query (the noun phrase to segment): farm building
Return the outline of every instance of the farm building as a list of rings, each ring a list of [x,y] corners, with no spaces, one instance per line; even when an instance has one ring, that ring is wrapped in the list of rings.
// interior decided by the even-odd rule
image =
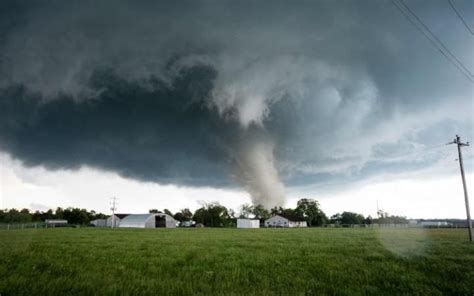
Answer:
[[[64,226],[68,224],[68,222],[67,220],[57,219],[46,219],[45,221],[46,227],[53,227],[60,226]]]
[[[96,227],[106,227],[107,225],[107,219],[98,219],[90,221],[90,224],[95,226]]]
[[[237,228],[259,228],[260,226],[260,222],[258,219],[254,219],[238,218],[237,221]]]
[[[268,227],[292,227],[290,228],[297,227],[307,227],[307,225],[306,221],[299,221],[297,218],[293,217],[286,216],[279,214],[281,215],[276,215],[266,220],[265,221],[265,226]]]
[[[181,227],[191,227],[195,226],[196,222],[194,221],[182,221],[180,224]]]
[[[421,221],[421,226],[428,227],[446,227],[451,225],[446,221]]]
[[[114,217],[114,227],[119,227],[120,223],[121,220],[130,215],[131,214],[115,214]],[[106,221],[106,225],[107,227],[111,227],[112,225],[112,216],[110,217],[108,217]]]
[[[162,213],[151,213],[147,214],[132,214],[128,215],[120,221],[119,227],[124,228],[157,228],[161,227],[170,228],[175,228],[177,223],[175,219],[169,215]]]

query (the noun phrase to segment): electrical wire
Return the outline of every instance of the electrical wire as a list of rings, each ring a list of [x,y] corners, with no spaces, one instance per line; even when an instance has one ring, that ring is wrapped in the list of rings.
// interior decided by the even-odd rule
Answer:
[[[400,0],[400,3],[412,14],[425,29],[442,47],[465,71],[470,75],[468,76],[474,77],[474,76],[463,64],[445,45],[429,28],[416,14],[416,13],[407,6],[404,2],[404,0]]]
[[[462,16],[459,12],[455,7],[453,2],[450,0],[448,0],[448,2],[455,13],[467,29],[470,33],[472,35],[474,35],[474,33],[473,31],[468,25]]]
[[[400,0],[400,2],[395,1],[397,0],[391,0],[394,5],[414,27],[421,32],[440,53],[453,65],[472,83],[474,83],[474,77],[472,74],[447,48],[431,31],[411,9]],[[408,11],[420,23],[416,23],[410,16],[407,12]],[[403,9],[398,3],[401,3],[406,10]],[[420,24],[423,26],[421,28]],[[425,28],[425,30],[422,29]]]

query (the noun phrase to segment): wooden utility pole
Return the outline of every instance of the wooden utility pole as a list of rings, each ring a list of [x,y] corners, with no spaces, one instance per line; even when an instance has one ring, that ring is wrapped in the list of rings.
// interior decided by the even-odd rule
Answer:
[[[458,158],[460,166],[461,173],[464,192],[465,204],[466,208],[467,220],[469,235],[469,240],[473,243],[472,226],[471,218],[470,214],[469,201],[466,182],[465,177],[463,163],[461,147],[464,146],[469,146],[469,142],[465,143],[461,142],[460,136],[456,135],[456,137],[453,142],[447,143],[450,144],[457,144],[458,152]]]

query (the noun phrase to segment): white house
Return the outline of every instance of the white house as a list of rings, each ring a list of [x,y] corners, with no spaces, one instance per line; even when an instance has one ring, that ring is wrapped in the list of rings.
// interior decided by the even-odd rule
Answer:
[[[175,228],[178,222],[174,218],[169,215],[162,213],[151,213],[147,214],[131,214],[120,220],[119,228],[157,228],[161,227],[170,228]]]
[[[268,227],[307,227],[307,225],[306,221],[299,221],[299,220],[292,217],[287,217],[280,214],[281,215],[276,215],[266,220],[265,221],[265,226]]]
[[[259,228],[260,226],[260,222],[258,219],[254,219],[238,218],[237,221],[237,228]]]

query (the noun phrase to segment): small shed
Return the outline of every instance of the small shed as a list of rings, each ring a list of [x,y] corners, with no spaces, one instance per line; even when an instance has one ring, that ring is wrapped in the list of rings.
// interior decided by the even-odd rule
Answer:
[[[237,221],[237,228],[259,228],[260,226],[260,221],[257,219],[238,218]]]
[[[169,215],[162,213],[151,213],[147,214],[131,214],[124,218],[120,222],[119,227],[124,228],[161,228],[159,227],[168,228],[175,228],[178,222],[174,218]]]

